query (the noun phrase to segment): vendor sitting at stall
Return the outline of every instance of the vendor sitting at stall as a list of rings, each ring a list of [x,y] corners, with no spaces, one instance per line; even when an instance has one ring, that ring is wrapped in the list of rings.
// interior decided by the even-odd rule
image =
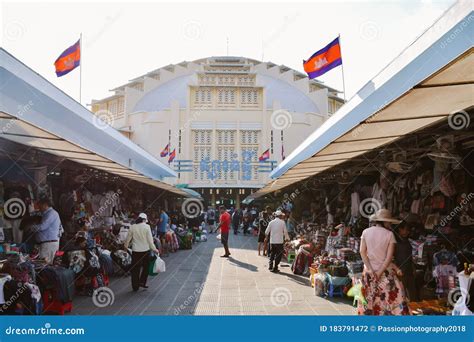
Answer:
[[[31,231],[35,233],[36,240],[39,245],[39,258],[45,259],[47,263],[52,264],[56,253],[59,249],[59,239],[62,232],[62,226],[58,212],[50,206],[50,202],[48,198],[44,197],[39,199],[38,204],[42,215],[41,222],[32,226]]]

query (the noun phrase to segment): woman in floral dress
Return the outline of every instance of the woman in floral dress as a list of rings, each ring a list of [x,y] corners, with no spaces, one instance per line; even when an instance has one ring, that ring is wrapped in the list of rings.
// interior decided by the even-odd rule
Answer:
[[[375,222],[375,225],[364,230],[361,237],[360,253],[364,262],[364,270],[362,278],[362,294],[366,301],[359,300],[358,307],[358,311],[359,315],[408,315],[410,314],[402,282],[398,278],[400,272],[392,262],[396,242],[395,237],[390,229],[392,223],[398,224],[400,221],[392,218],[389,210],[385,209],[380,209],[377,213],[371,216],[371,222]]]

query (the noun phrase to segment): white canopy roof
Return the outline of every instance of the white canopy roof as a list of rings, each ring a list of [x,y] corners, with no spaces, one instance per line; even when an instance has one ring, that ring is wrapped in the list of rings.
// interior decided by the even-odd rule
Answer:
[[[187,193],[161,181],[163,177],[171,177],[176,176],[175,172],[125,137],[109,125],[101,121],[92,113],[4,50],[0,48],[0,137],[54,154],[85,165],[154,186],[187,197]]]

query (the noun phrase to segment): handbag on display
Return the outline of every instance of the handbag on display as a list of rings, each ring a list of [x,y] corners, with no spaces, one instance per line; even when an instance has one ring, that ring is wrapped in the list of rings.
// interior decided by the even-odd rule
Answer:
[[[435,213],[433,214],[429,214],[426,219],[425,224],[425,229],[429,230],[433,230],[435,226],[439,224],[440,220],[440,216],[439,213]]]

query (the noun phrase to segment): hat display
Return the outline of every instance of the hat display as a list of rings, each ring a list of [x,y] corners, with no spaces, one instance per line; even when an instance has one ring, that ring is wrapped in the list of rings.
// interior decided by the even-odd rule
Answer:
[[[432,151],[434,152],[427,153],[427,156],[434,161],[437,162],[451,163],[458,164],[460,163],[462,159],[459,155],[447,152],[436,151]]]
[[[427,156],[431,159],[436,162],[453,163],[457,165],[461,162],[462,158],[457,154],[455,153],[454,136],[452,135],[444,135],[446,136],[439,137],[436,142],[437,149],[431,152],[427,153]]]
[[[402,174],[410,172],[414,166],[404,162],[389,162],[385,165],[388,170],[393,173],[398,173]]]
[[[399,224],[401,221],[392,217],[391,212],[387,209],[380,209],[374,214],[370,216],[370,221],[378,221],[394,223]]]

